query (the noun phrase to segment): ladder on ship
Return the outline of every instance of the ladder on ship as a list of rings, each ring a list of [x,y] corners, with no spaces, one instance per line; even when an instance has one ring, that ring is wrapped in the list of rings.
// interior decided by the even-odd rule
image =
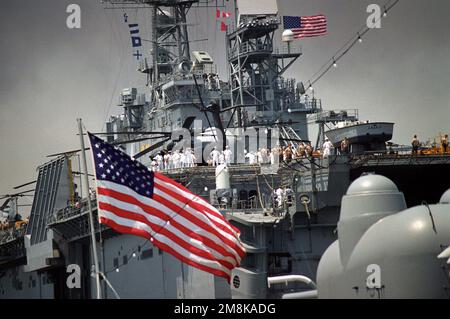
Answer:
[[[287,146],[291,144],[293,145],[295,149],[297,149],[299,145],[303,140],[302,139],[295,131],[291,126],[280,126],[280,136],[286,147]]]

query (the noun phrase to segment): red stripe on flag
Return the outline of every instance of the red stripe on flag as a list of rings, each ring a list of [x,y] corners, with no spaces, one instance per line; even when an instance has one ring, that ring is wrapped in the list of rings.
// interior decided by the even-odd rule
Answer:
[[[183,186],[168,178],[161,174],[156,175],[155,173],[155,178],[160,180],[168,184],[173,186],[177,189],[187,193],[202,202],[201,206],[203,207],[210,213],[221,219],[225,220],[225,219],[221,213],[219,212],[204,199],[201,197],[192,193],[192,192]],[[164,186],[164,184],[160,183],[156,180],[155,184]],[[180,196],[184,196],[181,193]]]
[[[152,240],[153,245],[171,254],[183,262],[201,270],[208,272],[221,277],[226,278],[229,283],[230,281],[230,275],[224,272],[195,262],[187,258],[180,254],[172,248],[154,239]],[[129,227],[117,224],[117,223],[109,219],[100,216],[100,222],[116,230],[121,233],[125,233],[142,237],[147,238],[149,241],[153,238],[148,232],[134,228]]]
[[[218,262],[223,266],[231,270],[236,266],[228,262],[217,257],[206,251],[200,249],[194,246],[187,243],[181,238],[164,227],[150,222],[147,218],[139,214],[124,210],[109,204],[101,202],[99,202],[99,208],[110,212],[117,216],[124,218],[132,219],[138,221],[147,225],[153,229],[157,233],[163,235],[168,238],[182,247],[186,250],[194,254],[203,258]]]
[[[183,210],[180,210],[178,206],[175,205],[158,195],[154,194],[154,198],[159,202],[168,207],[172,210],[174,210],[181,215],[197,225],[202,228],[212,233],[221,239],[225,244],[231,248],[242,258],[245,254],[242,249],[238,245],[222,235],[215,229],[209,225],[200,220]]]
[[[195,196],[198,200],[202,202],[202,207],[204,206],[207,211],[208,212],[216,216],[217,217],[222,219],[227,222],[228,226],[238,234],[240,234],[240,230],[232,225],[228,223],[221,213],[217,211],[214,207],[209,204],[206,200],[199,196],[194,194],[189,190],[182,185],[172,180],[161,174],[157,173],[155,173],[155,179],[159,179],[164,182],[175,187],[177,189],[185,192],[191,194],[189,195]],[[157,184],[162,185],[162,182]]]
[[[154,194],[154,200],[169,208],[174,212],[180,215],[194,224],[208,232],[214,235],[225,243],[229,247],[235,251],[241,258],[245,255],[245,252],[242,252],[242,248],[232,241],[225,237],[212,227],[196,217],[182,209],[180,211],[179,207],[170,202],[163,198],[158,195]],[[142,209],[150,214],[163,213],[153,207],[146,205],[135,198],[135,197],[125,194],[109,189],[98,187],[98,195],[106,195],[121,201],[136,205],[142,208]]]
[[[209,209],[205,206],[199,204],[195,202],[191,199],[187,198],[175,191],[155,182],[155,188],[163,192],[176,199],[185,205],[190,207],[196,210],[207,218],[212,219],[206,214],[210,214],[216,218],[226,223],[226,221],[221,214],[213,211]],[[224,231],[233,236],[235,236],[230,228],[214,220],[211,220],[218,228]]]
[[[181,224],[169,216],[158,210],[153,208],[151,212],[148,211],[144,204],[141,208],[150,215],[153,215],[162,220],[166,222],[170,222],[170,225],[177,229],[184,234],[204,243],[208,247],[216,251],[225,257],[229,257],[233,259],[238,263],[239,263],[235,255],[223,248],[223,246],[219,245],[209,238],[194,232],[190,229]],[[128,218],[125,212],[129,213],[130,218],[134,216],[140,220],[138,221],[147,220],[145,217],[139,214],[128,211],[123,210],[124,212],[120,217]],[[99,208],[106,210],[112,209],[116,208],[112,204],[99,201]],[[136,201],[135,205],[141,206]],[[158,224],[157,227],[161,227]]]

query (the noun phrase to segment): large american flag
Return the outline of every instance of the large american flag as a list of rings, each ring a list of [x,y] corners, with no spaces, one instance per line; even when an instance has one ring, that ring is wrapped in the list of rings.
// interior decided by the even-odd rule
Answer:
[[[292,30],[296,39],[299,39],[307,37],[313,37],[325,35],[327,32],[327,23],[326,16],[322,14],[318,15],[312,16],[283,16],[283,24],[285,30],[289,29]]]
[[[153,172],[139,162],[134,160],[117,148],[89,133],[92,153],[94,159],[97,188],[98,214],[101,223],[105,224],[118,232],[136,235],[149,239],[157,247],[171,254],[183,262],[199,269],[225,278],[230,281],[231,270],[239,265],[245,253],[245,249],[239,239],[239,230],[230,224],[217,209],[204,200],[173,180],[157,172]]]

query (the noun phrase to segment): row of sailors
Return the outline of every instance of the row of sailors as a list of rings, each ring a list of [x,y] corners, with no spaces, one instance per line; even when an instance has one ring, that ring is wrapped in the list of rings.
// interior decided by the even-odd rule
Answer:
[[[221,152],[215,148],[214,148],[210,154],[210,159],[208,160],[208,164],[214,166],[222,165],[226,165],[228,166],[233,163],[232,162],[232,152],[229,147],[228,145],[227,145],[225,150]]]
[[[160,171],[165,170],[182,168],[193,167],[195,166],[196,159],[194,154],[190,148],[188,148],[184,151],[178,151],[178,150],[159,153],[151,159],[151,167],[153,171]]]
[[[169,170],[171,169],[186,168],[194,167],[196,163],[196,158],[194,154],[190,148],[188,148],[184,151],[168,151],[163,154],[159,153],[153,158],[151,162],[151,166],[153,171]],[[232,152],[227,145],[225,150],[221,152],[214,148],[210,154],[207,164],[214,166],[223,165],[230,165],[232,162]]]
[[[280,161],[281,159],[286,162],[290,162],[292,160],[308,157],[312,157],[314,149],[313,148],[310,143],[300,142],[296,148],[293,144],[290,144],[284,147],[278,147],[278,151],[280,155]]]
[[[298,159],[313,156],[313,150],[312,145],[302,142],[296,147],[291,144],[283,147],[279,145],[272,149],[268,148],[261,148],[256,152],[247,152],[245,149],[245,157],[249,164],[275,164],[282,161],[289,162]]]
[[[312,156],[313,152],[313,147],[309,144],[301,142],[297,147],[291,144],[283,147],[279,145],[272,149],[266,148],[261,148],[256,152],[249,152],[245,151],[245,156],[249,164],[275,164],[278,162],[289,162],[292,160],[308,157]]]
[[[296,148],[291,144],[284,147],[277,145],[274,149],[265,148],[261,148],[257,151],[253,152],[244,151],[246,162],[251,165],[260,164],[275,164],[283,161],[288,162],[297,159],[312,156],[313,150],[310,144],[304,143],[300,143]],[[188,148],[184,151],[168,151],[159,153],[151,159],[151,166],[153,171],[158,171],[182,168],[194,167],[196,162],[196,158],[191,148]],[[220,151],[216,148],[212,150],[207,161],[208,165],[212,166],[225,165],[229,166],[229,165],[233,164],[233,154],[228,145],[225,149],[226,150]]]

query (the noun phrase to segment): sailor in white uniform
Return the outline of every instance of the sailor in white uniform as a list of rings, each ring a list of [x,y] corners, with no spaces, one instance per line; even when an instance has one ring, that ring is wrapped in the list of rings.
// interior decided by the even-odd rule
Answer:
[[[151,165],[151,170],[154,172],[159,170],[159,166],[157,161],[156,160],[152,160]]]
[[[154,160],[155,160],[157,164],[157,168],[155,168],[159,171],[163,170],[164,169],[163,160],[164,162],[163,156],[159,153],[155,156]]]
[[[257,156],[252,152],[248,152],[245,157],[248,158],[249,162],[250,165],[254,165],[255,164],[257,160]]]
[[[181,155],[177,149],[173,154],[172,157],[173,168],[175,168],[176,169],[181,167],[182,159],[182,152]]]
[[[163,169],[165,170],[169,169],[170,154],[168,153],[164,154],[164,158],[163,156],[164,162]]]
[[[277,205],[279,207],[281,207],[283,203],[284,199],[284,192],[282,188],[278,188],[275,192]]]
[[[181,154],[181,167],[186,168],[184,167],[188,167],[188,155],[186,150],[184,150]]]
[[[186,162],[186,167],[194,167],[195,158],[193,152],[192,154],[192,150],[189,148],[187,148],[185,152]]]
[[[223,151],[225,163],[225,165],[229,166],[231,164],[232,158],[232,152],[229,147],[228,145],[227,145],[225,150]]]
[[[326,158],[331,155],[331,150],[333,146],[333,144],[328,140],[330,139],[326,138],[324,143],[323,144],[322,149],[323,147],[323,157]]]
[[[224,165],[225,163],[225,157],[224,152],[220,152],[219,159],[219,165]]]
[[[212,165],[215,166],[219,165],[219,159],[220,153],[215,147],[212,152],[210,154],[212,158]]]

